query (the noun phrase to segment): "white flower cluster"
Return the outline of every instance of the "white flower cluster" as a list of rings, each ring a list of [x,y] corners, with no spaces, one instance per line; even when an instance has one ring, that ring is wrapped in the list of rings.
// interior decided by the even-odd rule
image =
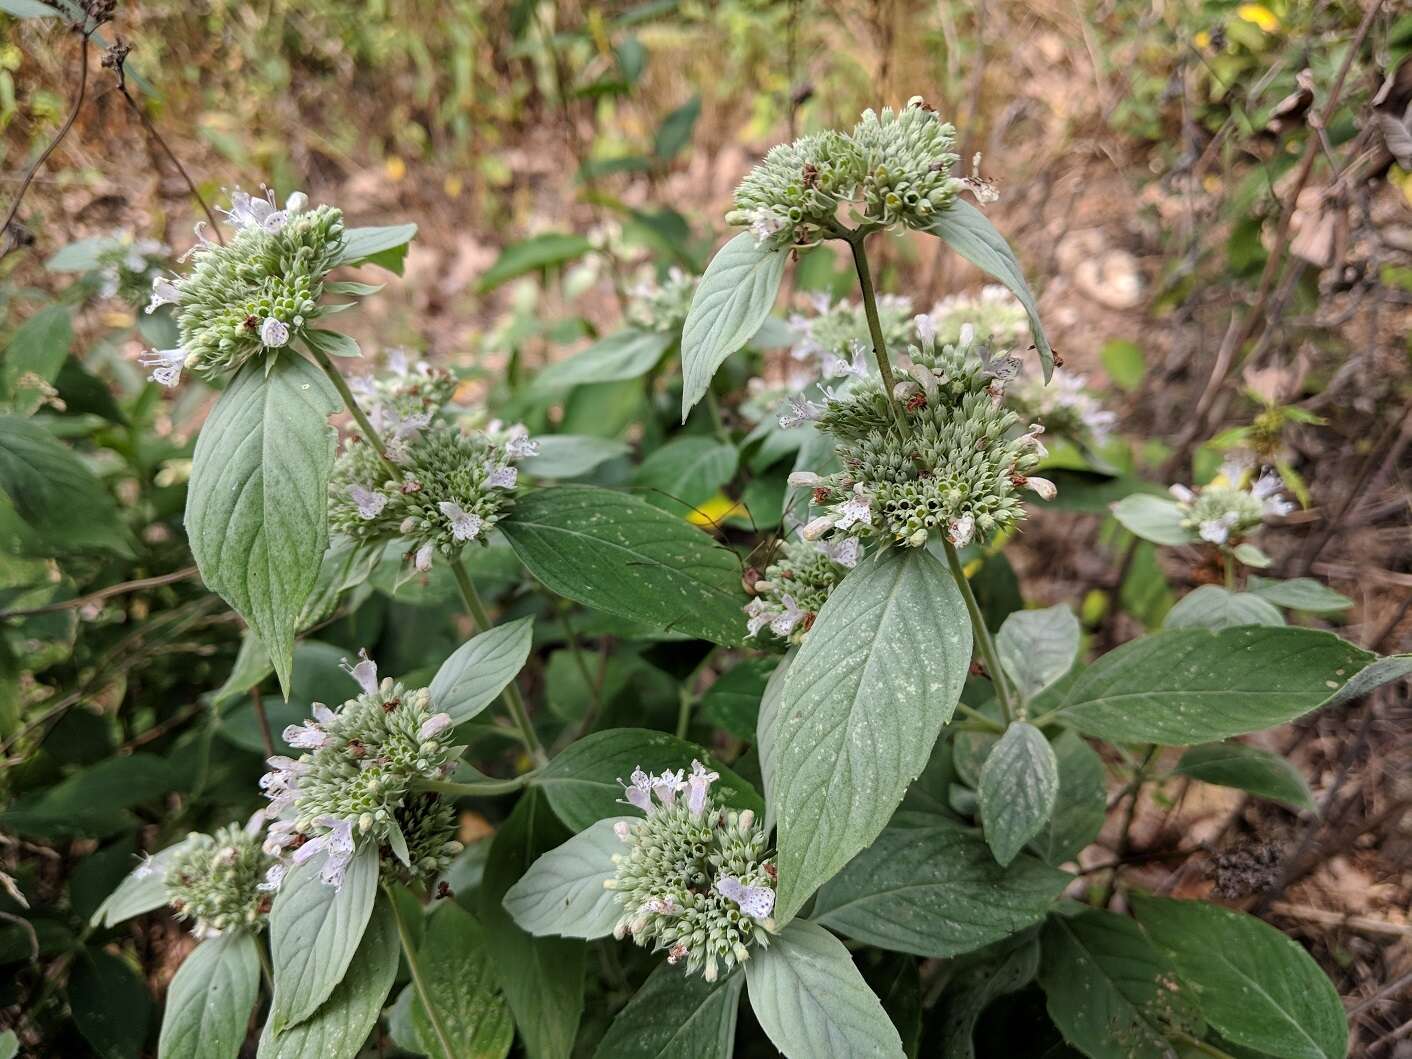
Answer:
[[[1257,476],[1249,463],[1233,459],[1223,465],[1217,476],[1208,484],[1195,490],[1180,484],[1171,486],[1170,491],[1183,510],[1182,524],[1206,542],[1222,547],[1231,547],[1258,529],[1266,517],[1283,517],[1294,511],[1295,505],[1280,495],[1283,485],[1277,473],[1267,470]]]

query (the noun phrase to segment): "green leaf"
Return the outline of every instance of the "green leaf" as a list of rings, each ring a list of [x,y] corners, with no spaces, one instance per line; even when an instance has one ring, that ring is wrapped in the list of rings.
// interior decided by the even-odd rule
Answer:
[[[734,554],[682,520],[658,510],[637,497],[587,486],[563,486],[522,494],[511,514],[497,525],[531,574],[553,591],[582,604],[647,624],[728,645],[740,644],[746,629],[742,611],[746,598],[740,583],[741,567]]]
[[[374,905],[365,930],[347,972],[325,1002],[307,1019],[276,1035],[273,1030],[274,1020],[268,1019],[259,1043],[258,1059],[354,1059],[376,1025],[381,1010],[398,972],[399,962],[399,941],[393,908],[385,895],[380,895]]]
[[[1211,743],[1190,748],[1183,755],[1175,770],[1177,774],[1215,785],[1239,789],[1301,809],[1312,810],[1314,805],[1311,793],[1302,775],[1290,762],[1272,752],[1238,743]]]
[[[532,789],[519,799],[512,814],[495,833],[477,895],[480,920],[484,927],[486,951],[497,967],[500,986],[512,1011],[529,1059],[570,1059],[584,1005],[585,946],[574,939],[531,936],[514,922],[503,903],[506,894],[542,854],[569,835],[558,822],[541,793]]]
[[[987,756],[981,770],[978,796],[985,837],[1000,865],[1008,865],[1025,845],[1043,830],[1054,810],[1059,790],[1058,764],[1054,751],[1041,731],[1028,723],[1016,721],[1009,727]]]
[[[1132,919],[1099,909],[1087,909],[1077,913],[1052,915],[1043,932],[1040,983],[1046,994],[1048,1013],[1067,1041],[1091,1059],[1170,1059],[1174,1051],[1165,1038],[1168,1025],[1187,1023],[1190,1018],[1171,961],[1157,951]]]
[[[534,785],[544,791],[557,815],[571,830],[581,831],[602,818],[621,816],[623,787],[619,781],[639,765],[656,772],[668,769],[688,768],[693,759],[702,761],[721,776],[710,789],[716,803],[738,809],[750,808],[760,815],[764,807],[759,796],[749,784],[699,746],[666,733],[642,729],[618,728],[596,732],[576,741],[553,758],[534,778]]]
[[[1097,838],[1106,817],[1106,776],[1102,759],[1077,733],[1068,730],[1054,740],[1052,746],[1058,762],[1059,788],[1054,811],[1047,825],[1029,845],[1047,863],[1057,865],[1073,858]]]
[[[496,972],[485,949],[483,930],[473,916],[453,900],[440,903],[428,920],[425,939],[418,952],[427,998],[454,1051],[447,1059],[504,1057],[514,1040],[514,1025],[504,999],[496,988]],[[424,1052],[433,1057],[444,1054],[420,993],[414,993],[411,1012],[412,1024]]]
[[[589,939],[610,935],[622,911],[615,894],[604,887],[604,882],[615,877],[617,870],[611,859],[624,845],[614,832],[614,824],[629,817],[617,817],[597,821],[556,848],[540,856],[520,880],[510,887],[503,900],[504,907],[522,929],[536,936],[548,934]]]
[[[205,584],[224,598],[262,638],[287,697],[291,679],[293,642],[299,615],[314,589],[328,541],[326,494],[334,456],[335,434],[327,419],[339,406],[335,390],[319,369],[299,356],[281,357],[267,375],[261,362],[248,363],[221,396],[205,424],[195,446],[185,521],[192,552]]]
[[[68,983],[68,999],[74,1024],[101,1059],[138,1059],[146,1039],[152,1004],[146,985],[128,961],[105,951],[86,949],[79,951],[70,971]]]
[[[768,948],[757,948],[745,965],[750,1002],[755,1015],[771,1042],[788,1059],[819,1059],[824,1056],[873,1057],[900,1059],[903,1055],[901,1040],[879,1001],[862,978],[844,945],[820,926],[810,921],[793,921],[771,940]]]
[[[625,1007],[619,1012],[594,1052],[595,1059],[731,1059],[741,992],[745,982],[744,975],[735,972],[715,982],[707,982],[702,975],[685,976],[676,968],[660,963]]]
[[[1272,563],[1272,559],[1257,546],[1250,542],[1243,542],[1232,549],[1231,553],[1234,558],[1244,565],[1260,569],[1268,568]]]
[[[1080,638],[1080,627],[1071,609],[1064,603],[1040,610],[1021,610],[1010,614],[1002,624],[997,636],[997,646],[1001,663],[1026,702],[1068,672],[1077,657]]]
[[[243,632],[236,658],[224,683],[211,696],[212,703],[218,705],[232,701],[247,693],[265,680],[273,671],[268,654],[258,636],[248,628]]]
[[[777,706],[762,717],[759,736],[769,803],[779,825],[777,920],[787,922],[807,898],[883,830],[910,784],[926,766],[938,733],[953,712],[971,662],[971,632],[962,597],[947,568],[923,549],[889,549],[861,562],[830,595],[786,676]]]
[[[1245,625],[1283,626],[1286,622],[1275,606],[1260,597],[1247,593],[1231,592],[1216,585],[1202,585],[1182,598],[1168,613],[1164,622],[1164,629],[1203,628],[1214,630]]]
[[[0,509],[8,505],[21,522],[9,533],[9,522],[0,510],[0,547],[6,554],[51,557],[73,552],[106,551],[125,557],[133,556],[130,534],[104,484],[70,451],[36,422],[16,417],[0,415]]]
[[[17,18],[55,17],[61,14],[58,9],[50,5],[34,0],[0,0],[0,10]]]
[[[919,956],[946,957],[968,953],[1041,921],[1072,877],[1024,855],[1005,868],[999,866],[977,832],[929,813],[905,812],[819,892],[812,918],[855,940]]]
[[[73,332],[69,307],[58,303],[41,310],[29,318],[16,330],[0,356],[0,395],[8,399],[19,414],[29,416],[41,406],[45,396],[45,385],[55,381],[73,343]]]
[[[507,246],[489,270],[483,275],[477,288],[479,293],[484,293],[529,272],[561,264],[578,257],[592,249],[591,242],[579,235],[546,232]]]
[[[738,464],[738,453],[734,446],[706,437],[681,437],[655,449],[640,465],[634,478],[634,486],[643,491],[643,499],[653,506],[683,517],[715,495],[735,474]]]
[[[448,657],[438,670],[430,685],[433,709],[448,713],[456,725],[476,716],[514,680],[527,659],[533,640],[533,618],[526,617],[494,627],[471,638]]]
[[[1256,918],[1211,904],[1133,895],[1133,906],[1139,922],[1158,947],[1170,953],[1205,1020],[1230,1042],[1285,1059],[1343,1059],[1348,1049],[1348,1024],[1337,991],[1309,954],[1296,941]]]
[[[1100,356],[1105,369],[1112,381],[1124,391],[1133,392],[1140,387],[1146,371],[1145,357],[1142,348],[1135,343],[1127,340],[1116,339],[1108,342],[1101,349]]]
[[[311,349],[322,352],[330,357],[351,359],[361,357],[361,350],[356,340],[342,333],[324,329],[307,329],[303,334],[303,339]]]
[[[329,997],[350,966],[367,925],[377,892],[378,854],[375,842],[365,842],[347,865],[342,887],[336,890],[319,879],[325,857],[316,856],[290,870],[273,903],[270,918],[270,939],[274,983],[270,1019],[276,1034],[308,1018]]]
[[[87,835],[101,837],[126,829],[132,818],[125,810],[156,799],[182,786],[181,777],[168,761],[151,754],[137,753],[124,757],[114,757],[73,773],[56,785],[14,801],[0,815],[0,824],[21,834],[51,838]]]
[[[644,375],[654,367],[674,341],[674,336],[668,333],[636,330],[629,328],[605,337],[582,351],[543,369],[534,380],[534,389],[541,391],[567,388],[576,385],[633,379]]]
[[[1252,576],[1248,580],[1248,592],[1278,606],[1313,614],[1332,614],[1348,610],[1354,603],[1351,599],[1310,578],[1299,578],[1282,581]]]
[[[1030,320],[1031,333],[1041,361],[1044,379],[1047,383],[1053,372],[1054,363],[1053,352],[1042,326],[1034,296],[1026,282],[1018,261],[1008,244],[981,211],[968,202],[958,199],[946,210],[941,212],[927,230],[940,238],[959,254],[983,271],[996,278],[1014,294],[1024,307]]]
[[[941,1038],[940,1054],[948,1059],[976,1059],[973,1037],[976,1024],[987,1006],[997,998],[1017,991],[1030,983],[1039,971],[1040,948],[1036,934],[1031,931],[1027,936],[1001,943],[962,962],[951,975],[941,1001],[939,1031]]]
[[[1194,532],[1181,524],[1184,514],[1180,505],[1174,500],[1148,494],[1133,494],[1113,505],[1112,511],[1115,518],[1132,533],[1145,540],[1161,545],[1176,546],[1192,543],[1198,539]]]
[[[704,396],[716,371],[728,356],[745,345],[763,324],[776,299],[788,257],[787,251],[759,244],[751,233],[745,231],[728,241],[710,262],[697,288],[682,333],[683,388],[682,421]]]
[[[14,1059],[18,1052],[19,1045],[17,1036],[13,1030],[5,1030],[0,1035],[0,1059]],[[0,6],[13,1],[11,0],[0,0]]]
[[[101,253],[114,245],[115,240],[110,236],[103,235],[85,238],[66,245],[52,255],[45,263],[46,270],[64,272],[85,272],[98,267]],[[33,0],[0,0],[0,9],[15,14],[12,6],[26,6]],[[46,14],[57,13],[51,5],[38,5],[48,8]]]
[[[1182,629],[1159,632],[1124,645],[1104,656],[1080,674],[1057,712],[1064,722],[1082,733],[1115,742],[1145,742],[1181,746],[1239,735],[1284,723],[1338,699],[1338,692],[1372,661],[1371,655],[1329,633],[1304,628],[1243,626],[1219,631]],[[1387,669],[1385,679],[1395,679],[1401,666]]]
[[[158,1050],[160,1059],[237,1059],[246,1036],[246,1028],[257,999],[260,980],[259,943],[249,932],[235,931],[201,942],[186,958],[169,985]]]
[[[409,242],[417,235],[417,225],[412,223],[397,225],[355,228],[346,230],[344,248],[336,264],[352,266],[364,264],[378,265],[401,276]]]
[[[525,473],[537,478],[558,479],[571,479],[588,473],[607,461],[626,455],[631,451],[631,446],[621,441],[582,435],[537,435],[538,453],[521,461],[519,465]]]
[[[659,159],[670,160],[689,144],[693,130],[701,112],[701,97],[695,94],[688,102],[668,113],[659,127],[655,137],[654,153]]]
[[[92,914],[90,924],[96,926],[112,926],[125,920],[161,907],[168,903],[164,875],[166,865],[186,846],[184,841],[167,848],[147,859],[129,874]]]
[[[703,695],[698,705],[697,712],[702,721],[723,729],[738,738],[753,743],[757,729],[760,704],[769,679],[777,664],[774,658],[744,659],[718,678]]]

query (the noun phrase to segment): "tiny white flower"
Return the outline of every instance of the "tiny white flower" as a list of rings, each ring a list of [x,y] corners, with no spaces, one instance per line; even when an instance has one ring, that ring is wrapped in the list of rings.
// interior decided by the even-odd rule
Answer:
[[[483,521],[478,515],[464,511],[459,504],[452,501],[443,501],[438,504],[439,511],[450,520],[453,538],[458,541],[464,541],[474,539],[479,533],[483,525]]]
[[[863,492],[861,483],[854,486],[854,494],[840,508],[834,523],[835,529],[846,530],[858,523],[872,525],[871,499]]]
[[[257,889],[266,892],[278,891],[286,873],[286,866],[282,863],[275,863],[267,870],[264,881],[258,884]]]
[[[823,410],[822,406],[807,400],[801,395],[794,395],[789,398],[789,411],[780,415],[778,421],[781,428],[786,429],[791,429],[807,421],[814,421],[818,419]]]
[[[351,676],[360,686],[366,694],[373,694],[377,692],[379,685],[377,664],[369,658],[366,648],[359,650],[360,661],[355,665],[351,665],[345,657],[340,663],[340,668]]]
[[[951,522],[948,531],[948,538],[953,546],[960,548],[970,543],[974,536],[975,524],[975,519],[968,514]]]
[[[1204,540],[1217,545],[1223,545],[1229,540],[1230,526],[1222,519],[1204,520],[1199,527],[1199,535]]]
[[[833,515],[822,515],[810,521],[801,531],[801,535],[805,541],[816,541],[834,527],[835,519]]]
[[[374,519],[381,513],[388,501],[388,497],[379,492],[369,490],[361,486],[355,484],[350,486],[348,492],[354,503],[361,518],[366,519]]]
[[[262,344],[269,348],[279,348],[288,344],[290,336],[289,326],[274,317],[267,317],[261,325],[259,334]]]
[[[787,480],[789,485],[797,487],[803,487],[812,488],[817,486],[822,480],[820,476],[816,473],[808,471],[795,471],[790,473]]]
[[[499,466],[491,464],[487,465],[488,471],[486,483],[489,488],[499,488],[510,489],[516,486],[518,478],[518,469],[510,466]]]
[[[180,300],[180,290],[175,283],[164,277],[158,276],[153,279],[151,300],[145,310],[146,314],[152,314],[159,306],[167,304],[178,304]]]
[[[1178,484],[1174,484],[1169,487],[1169,493],[1182,504],[1192,504],[1196,499],[1196,495],[1191,489],[1184,485]]]
[[[1294,503],[1284,498],[1277,496],[1273,496],[1263,499],[1263,512],[1264,516],[1285,517],[1292,513],[1296,507]]]
[[[415,569],[421,572],[426,572],[430,570],[434,553],[434,544],[431,542],[427,542],[420,547],[416,552],[414,562]]]
[[[755,597],[743,608],[748,620],[747,624],[748,636],[755,637],[771,620],[771,615],[768,604],[763,598]]]
[[[620,820],[615,823],[613,829],[616,836],[620,841],[626,843],[631,841],[631,829],[628,822]]]
[[[934,343],[937,331],[936,320],[930,314],[920,314],[914,317],[913,323],[919,338],[923,345],[929,346]]]
[[[785,227],[786,221],[767,208],[762,206],[747,212],[746,217],[749,223],[750,230],[756,239],[757,245],[763,243]]]
[[[799,608],[794,598],[787,594],[782,594],[784,609],[770,620],[770,628],[775,635],[783,639],[787,638],[798,624],[805,618],[806,612]]]
[[[453,723],[451,716],[445,712],[440,712],[431,717],[420,726],[418,733],[418,740],[425,741],[434,738],[451,727]]]
[[[969,346],[973,344],[975,340],[975,329],[972,323],[968,322],[962,324],[959,329],[958,342],[960,346]]]
[[[668,770],[657,776],[652,777],[652,788],[661,804],[668,807],[674,804],[676,795],[687,786],[682,770],[673,771]]]
[[[187,354],[183,348],[178,348],[163,350],[151,349],[139,355],[138,360],[141,365],[154,368],[148,379],[169,388],[178,385]]]
[[[521,459],[537,455],[540,447],[538,442],[531,439],[527,428],[522,424],[515,424],[509,428],[504,444],[507,455],[513,459]]]
[[[132,876],[137,879],[143,879],[151,877],[157,874],[159,866],[150,854],[144,854],[142,861],[132,872]]]
[[[851,537],[837,540],[826,540],[818,542],[819,549],[833,562],[850,569],[856,566],[861,554],[861,545],[857,538]]]
[[[1057,488],[1053,482],[1041,477],[1031,476],[1026,479],[1026,486],[1039,495],[1042,500],[1049,501],[1055,499],[1057,492]]]
[[[289,725],[283,730],[281,737],[286,744],[301,749],[317,749],[325,745],[328,737],[315,722],[310,721],[305,725]]]
[[[755,919],[767,919],[774,908],[775,894],[772,888],[761,886],[745,886],[736,876],[722,875],[715,881],[714,888],[723,896],[737,904],[743,913]]]
[[[1043,424],[1029,424],[1026,432],[1018,440],[1022,445],[1027,444],[1034,448],[1041,459],[1047,457],[1048,451],[1045,445],[1039,440],[1039,435],[1045,432]]]
[[[711,784],[719,778],[719,774],[709,770],[698,760],[693,760],[691,767],[691,774],[686,781],[689,788],[687,803],[689,811],[694,815],[699,814],[704,808],[706,798]]]
[[[631,774],[627,784],[623,784],[620,778],[618,782],[623,785],[626,803],[631,805],[649,814],[655,810],[652,800],[652,793],[654,777],[637,767]]]

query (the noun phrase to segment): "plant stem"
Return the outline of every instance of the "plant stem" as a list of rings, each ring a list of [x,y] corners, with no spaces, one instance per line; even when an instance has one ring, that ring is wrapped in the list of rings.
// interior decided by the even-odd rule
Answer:
[[[873,351],[882,381],[886,397],[894,419],[905,438],[911,438],[911,429],[904,413],[896,407],[894,393],[895,383],[877,309],[876,296],[864,247],[865,231],[853,231],[846,238],[852,252],[873,347]]]
[[[1224,551],[1224,570],[1225,586],[1228,591],[1235,591],[1236,585],[1236,575],[1235,560],[1232,552],[1228,550]]]
[[[986,716],[978,710],[963,703],[957,702],[956,711],[962,715],[969,718],[985,731],[1001,734],[1005,731],[1005,726]]]
[[[430,791],[457,796],[465,796],[476,797],[512,793],[525,787],[536,773],[531,771],[509,779],[500,780],[490,779],[472,782],[460,782],[445,780],[420,780],[414,785],[417,790]]]
[[[1000,664],[997,648],[960,562],[959,556],[953,544],[949,540],[944,542],[948,564],[964,599],[973,629],[975,644],[992,682],[1005,724],[1007,728],[1014,716],[1011,694],[1004,672]]]
[[[1205,1054],[1213,1059],[1236,1059],[1233,1055],[1185,1032],[1175,1028],[1169,1031],[1173,1037]]]
[[[256,941],[257,953],[266,985],[273,993],[273,970],[269,955],[264,944],[257,936]]]
[[[502,697],[522,735],[531,757],[537,767],[547,763],[547,756],[529,717],[525,704],[513,679],[502,692]],[[464,601],[473,620],[480,631],[487,631],[494,626],[460,557],[449,562]]]
[[[332,383],[342,399],[347,410],[357,424],[364,437],[374,448],[391,477],[396,480],[401,474],[388,457],[385,444],[359,405],[343,376],[337,369],[326,352],[311,343],[305,343],[305,347]]]
[[[679,692],[679,705],[678,716],[675,735],[680,739],[685,739],[690,724],[693,702],[693,697],[689,687],[684,685]]]
[[[1155,756],[1158,748],[1156,744],[1151,744],[1137,767],[1129,785],[1130,799],[1126,808],[1120,830],[1118,846],[1115,852],[1115,867],[1106,887],[1099,907],[1106,907],[1110,902],[1116,890],[1120,865],[1127,859],[1131,846],[1131,828],[1144,784],[1147,778],[1146,770]]]
[[[452,1047],[446,1030],[442,1024],[441,1019],[428,993],[417,956],[411,943],[410,934],[400,906],[390,886],[383,884],[383,890],[393,910],[399,937],[415,990],[421,1001],[445,1059],[457,1059],[456,1052]]]
[[[564,629],[568,646],[589,694],[592,710],[596,712],[602,709],[601,693],[597,682],[590,672],[574,629],[566,610],[560,610],[559,619]]]

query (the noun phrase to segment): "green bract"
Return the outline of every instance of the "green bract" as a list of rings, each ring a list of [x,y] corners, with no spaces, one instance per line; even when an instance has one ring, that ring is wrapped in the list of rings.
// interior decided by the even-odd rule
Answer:
[[[829,595],[846,573],[857,564],[861,551],[860,543],[852,537],[835,541],[785,541],[759,580],[752,585],[755,596],[745,608],[749,636],[767,642],[771,637],[793,644],[801,643]]]
[[[227,825],[213,835],[192,834],[161,868],[139,868],[138,872],[161,870],[169,902],[180,918],[191,923],[193,935],[204,938],[239,929],[257,931],[263,928],[270,905],[269,895],[262,891],[262,881],[273,860],[261,848],[260,830],[264,822],[263,813],[257,813],[247,826]]]
[[[866,220],[887,227],[898,224],[914,228],[926,227],[936,214],[950,208],[962,183],[949,175],[958,158],[953,149],[956,129],[916,96],[899,111],[884,107],[880,113],[865,110],[851,137],[864,158],[865,174],[861,187]]]

